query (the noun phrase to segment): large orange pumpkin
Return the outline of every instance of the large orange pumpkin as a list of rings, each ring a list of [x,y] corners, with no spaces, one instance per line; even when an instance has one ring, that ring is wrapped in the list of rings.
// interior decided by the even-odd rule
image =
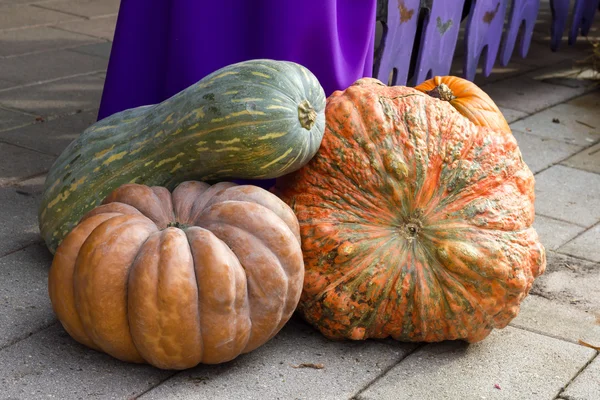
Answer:
[[[304,270],[297,221],[291,209],[274,195],[258,187],[221,183],[211,186],[205,183],[191,181],[180,184],[172,194],[165,188],[131,184],[122,186],[107,197],[103,204],[89,212],[58,247],[49,275],[49,292],[54,310],[66,331],[79,342],[125,361],[151,364],[164,369],[184,369],[200,363],[221,363],[259,347],[279,331],[295,310],[301,291]]]
[[[502,113],[490,97],[485,92],[472,82],[462,78],[454,76],[435,76],[435,77],[422,83],[414,88],[440,100],[447,101],[460,113],[472,122],[477,125],[507,132],[512,132]]]
[[[529,291],[534,279],[545,270],[545,252],[532,225],[534,218],[534,176],[525,164],[512,134],[478,127],[462,116],[447,103],[438,101],[411,88],[387,86],[375,79],[363,78],[345,90],[333,93],[327,101],[325,136],[317,155],[302,169],[277,181],[275,190],[295,211],[300,224],[306,274],[299,309],[306,319],[328,337],[358,339],[391,337],[406,341],[438,341],[450,339],[482,340],[494,328],[504,327],[517,315],[521,301]]]

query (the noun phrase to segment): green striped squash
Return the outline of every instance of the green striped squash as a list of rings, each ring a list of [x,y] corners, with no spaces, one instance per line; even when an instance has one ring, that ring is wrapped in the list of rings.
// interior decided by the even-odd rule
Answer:
[[[103,198],[122,184],[134,182],[151,186],[165,186],[171,189],[178,183],[187,180],[264,179],[277,177],[299,169],[311,159],[319,148],[324,132],[325,94],[316,77],[307,69],[295,63],[270,60],[252,60],[231,65],[214,72],[188,88],[159,104],[126,110],[99,121],[90,127],[64,150],[49,171],[39,212],[40,231],[50,251],[54,252],[62,240],[85,213],[99,204]]]

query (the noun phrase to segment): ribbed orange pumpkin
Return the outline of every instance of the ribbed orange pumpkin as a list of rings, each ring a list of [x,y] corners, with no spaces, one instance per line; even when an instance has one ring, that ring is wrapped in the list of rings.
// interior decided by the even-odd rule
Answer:
[[[454,76],[435,76],[435,77],[420,84],[414,88],[433,97],[442,100],[447,101],[460,113],[476,125],[487,127],[497,130],[512,132],[502,113],[490,97],[474,83],[465,79]]]
[[[405,341],[439,341],[449,339],[464,339],[473,343],[485,338],[493,328],[504,327],[517,315],[520,303],[530,289],[534,279],[545,270],[545,252],[532,225],[534,218],[534,176],[525,164],[512,134],[478,127],[462,116],[451,106],[407,87],[388,87],[376,79],[363,78],[344,91],[334,92],[327,101],[325,136],[317,155],[302,169],[277,181],[275,190],[294,210],[299,219],[306,274],[299,309],[306,319],[328,337],[358,339],[391,337]]]
[[[211,186],[202,182],[189,181],[180,184],[171,195],[166,188],[132,184],[123,185],[106,198],[104,204],[90,211],[66,237],[57,250],[49,275],[49,292],[54,310],[67,332],[81,343],[125,361],[151,364],[164,369],[185,369],[202,362],[212,364],[228,361],[263,344],[280,330],[295,310],[302,289],[303,265],[297,219],[290,208],[274,195],[259,187],[221,183]]]

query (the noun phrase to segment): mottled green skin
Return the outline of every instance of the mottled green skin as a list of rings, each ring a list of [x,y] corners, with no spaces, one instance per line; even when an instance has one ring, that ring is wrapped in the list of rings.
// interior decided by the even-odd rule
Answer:
[[[98,205],[107,195],[122,184],[133,182],[153,186],[165,186],[171,189],[178,183],[187,180],[263,179],[278,177],[296,170],[308,162],[318,150],[324,131],[325,94],[316,77],[305,68],[295,63],[269,60],[252,60],[228,66],[211,74],[185,90],[157,105],[139,107],[118,113],[100,121],[90,127],[61,154],[49,172],[39,212],[40,231],[49,249],[54,252],[64,237],[86,212]],[[306,99],[317,114],[312,126],[303,127],[298,108]]]

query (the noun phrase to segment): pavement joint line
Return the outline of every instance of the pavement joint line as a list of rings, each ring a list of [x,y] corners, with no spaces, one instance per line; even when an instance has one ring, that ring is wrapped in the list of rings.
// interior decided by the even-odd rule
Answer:
[[[171,374],[160,380],[145,390],[128,398],[128,400],[133,400],[137,399],[142,396],[161,385],[167,381],[171,379],[177,375],[181,374],[185,371],[173,371]]]
[[[581,149],[575,153],[573,153],[553,163],[542,169],[534,174],[534,177],[554,166],[559,165],[563,167],[586,172],[594,174],[599,175],[598,173],[589,171],[583,169],[561,164],[563,162],[575,155],[576,155],[594,146],[599,143],[600,143],[600,139],[596,140],[597,141],[592,142],[588,145],[581,147]],[[566,142],[558,141],[567,144]],[[556,139],[551,139],[554,140]]]
[[[0,352],[1,352],[8,348],[17,344],[22,341],[27,339],[32,336],[42,331],[50,328],[59,323],[59,321],[55,319],[49,323],[45,325],[40,327],[32,332],[28,333],[24,336],[16,338],[12,340],[7,344],[1,347],[0,348]]]
[[[595,350],[595,353],[578,371],[559,391],[555,397],[556,400],[561,398],[563,393],[584,370],[598,357],[599,352]],[[568,396],[567,399],[569,398]]]
[[[75,110],[75,111],[58,114],[52,114],[44,117],[45,122],[41,122],[35,121],[31,122],[0,129],[0,133],[2,133],[18,129],[36,125],[42,124],[53,121],[59,119],[68,117],[86,112],[91,111],[97,110],[97,107],[93,107],[89,108],[84,108]],[[33,117],[34,118],[40,116],[37,114],[33,114],[20,110],[8,108],[0,105],[0,109],[4,109],[10,111],[24,113]]]
[[[86,76],[92,75],[100,73],[105,72],[105,70],[93,70],[95,71],[90,71],[82,73],[65,76],[50,79],[46,80],[33,82],[2,89],[0,89],[0,93],[16,89],[20,89],[39,85],[49,83],[51,83],[68,79]],[[7,106],[0,103],[0,107],[6,108]]]
[[[59,154],[47,152],[36,149],[26,146],[14,143],[11,142],[4,139],[0,136],[0,143],[2,143],[21,148],[26,150],[35,152],[41,154],[52,156],[59,156]]]
[[[554,217],[556,216],[551,216],[541,213],[536,213],[536,215],[543,216],[543,217],[551,219],[555,221],[566,223],[577,226],[581,228],[587,229],[589,227],[586,225],[582,225],[582,224],[569,221],[558,218]]]
[[[13,250],[11,250],[6,253],[0,255],[0,259],[1,259],[17,252],[25,249],[33,245],[40,244],[45,244],[43,243],[45,242],[37,240],[39,241],[33,241],[25,245]]]
[[[557,251],[549,250],[548,249],[547,253],[554,253],[559,255],[566,256],[573,258],[580,261],[584,261],[590,263],[595,264],[600,266],[600,263],[582,257],[569,254],[562,253]],[[541,297],[545,297],[538,294],[535,294]],[[553,299],[548,298],[547,299],[551,300]]]
[[[99,39],[112,42],[112,40],[108,40],[104,37],[96,36],[82,32],[67,29],[59,26],[55,24],[54,24],[50,26],[55,29],[60,30],[71,33],[75,33],[78,34],[97,39]],[[74,22],[72,21],[65,21],[68,22]],[[99,19],[101,18],[97,18],[95,19]],[[108,15],[111,16],[113,15]]]
[[[413,349],[409,351],[399,360],[395,363],[392,364],[382,371],[368,383],[362,388],[352,396],[348,399],[353,400],[360,400],[361,396],[367,389],[373,385],[383,377],[390,371],[411,355],[430,344],[431,343],[422,343],[416,345]]]
[[[562,244],[556,251],[556,253],[557,253],[584,260],[588,261],[595,262],[594,260],[587,259],[583,257],[574,255],[561,251],[559,249],[575,240],[587,232],[598,226],[600,226],[600,221],[597,221],[597,222],[591,225],[582,231],[578,233],[578,234],[568,241]]]
[[[29,176],[16,178],[11,180],[7,180],[3,182],[1,180],[0,183],[0,188],[8,188],[15,187],[15,185],[25,181],[31,179],[42,176],[48,173],[50,171],[46,170],[45,171],[34,174]]]
[[[52,8],[46,6],[45,8],[43,5],[45,3],[35,3],[27,5],[38,8],[55,12],[57,12],[68,15],[77,17],[82,18],[85,20],[89,20],[91,18],[86,16],[85,16],[66,11],[62,10],[59,10]]]
[[[26,56],[41,54],[58,51],[71,50],[81,47],[87,46],[95,44],[112,43],[111,41],[102,38],[102,41],[92,42],[84,44],[79,44],[70,46],[55,48],[40,50],[33,51],[25,53],[11,55],[5,56],[0,56],[0,60],[7,59],[11,59]],[[79,53],[99,57],[89,53],[77,52]],[[51,26],[50,28],[55,28]]]

